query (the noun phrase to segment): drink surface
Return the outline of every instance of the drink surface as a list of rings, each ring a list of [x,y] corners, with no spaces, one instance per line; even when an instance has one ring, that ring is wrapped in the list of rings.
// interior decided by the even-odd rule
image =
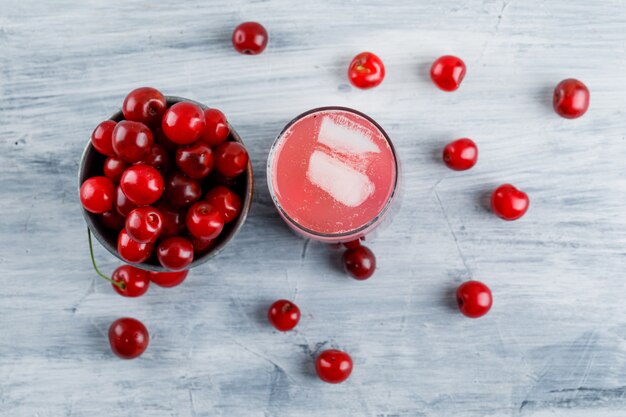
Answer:
[[[292,123],[279,137],[271,153],[268,167],[270,187],[275,201],[285,216],[298,226],[313,234],[326,235],[346,234],[370,225],[386,207],[394,191],[397,173],[396,161],[391,145],[381,130],[367,118],[348,110],[336,109],[323,109],[306,115]]]

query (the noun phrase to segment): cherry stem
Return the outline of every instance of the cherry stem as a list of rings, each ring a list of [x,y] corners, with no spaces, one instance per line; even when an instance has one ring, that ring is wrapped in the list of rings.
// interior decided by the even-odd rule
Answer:
[[[112,284],[116,286],[122,290],[126,289],[124,283],[115,281],[106,275],[101,272],[97,267],[93,251],[93,247],[91,233],[91,232],[88,226],[88,239],[91,259],[93,267],[95,271],[99,276],[108,281]]]

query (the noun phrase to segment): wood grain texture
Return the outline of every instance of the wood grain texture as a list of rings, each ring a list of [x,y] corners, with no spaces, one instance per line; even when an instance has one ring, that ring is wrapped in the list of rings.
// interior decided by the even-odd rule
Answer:
[[[626,412],[626,215],[626,2],[617,0],[501,1],[326,1],[312,2],[219,0],[195,1],[0,0],[0,407],[1,416],[184,416],[533,416],[623,416]],[[256,172],[256,196],[248,222],[236,240],[216,260],[195,270],[184,285],[172,291],[154,287],[141,299],[122,299],[91,270],[85,228],[79,209],[76,178],[79,157],[93,127],[119,107],[126,92],[144,84],[223,109],[248,146]],[[293,116],[319,105],[346,105],[372,115],[391,135],[403,162],[404,204],[391,225],[370,244],[379,259],[379,272],[368,282],[352,282],[339,270],[337,253],[318,243],[308,244],[287,231],[271,204],[265,181],[265,159],[273,138]],[[145,322],[153,337],[143,358],[121,362],[109,352],[106,330],[120,316],[133,316]],[[567,76],[583,79],[592,92],[591,107],[585,118],[561,120],[551,111],[551,92],[556,83]],[[460,282],[473,277],[491,285],[496,300],[491,315],[479,320],[466,320],[455,311],[451,293]],[[529,193],[532,207],[521,221],[510,223],[498,220],[485,208],[488,192],[501,182],[512,182]],[[389,70],[383,85],[373,91],[356,91],[344,76],[350,58],[364,49],[377,52]],[[319,350],[331,346],[348,350],[356,365],[348,383],[332,387],[315,379],[312,359]],[[443,53],[459,54],[468,64],[468,74],[460,90],[450,95],[436,90],[426,75],[431,61]],[[228,41],[233,27],[243,20],[261,20],[271,33],[268,51],[257,57],[239,56]],[[468,173],[453,173],[440,164],[439,153],[445,142],[460,136],[474,137],[480,148],[480,163]],[[298,330],[284,335],[271,330],[264,318],[268,304],[279,297],[294,298],[304,313]],[[110,271],[119,263],[99,247],[96,255],[103,269]]]

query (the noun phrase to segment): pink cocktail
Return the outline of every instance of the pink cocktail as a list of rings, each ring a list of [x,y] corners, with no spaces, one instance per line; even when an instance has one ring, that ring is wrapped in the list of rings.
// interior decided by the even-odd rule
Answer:
[[[288,124],[272,146],[268,161],[268,184],[272,198],[281,215],[294,230],[307,237],[327,242],[346,242],[363,236],[378,226],[387,212],[395,196],[398,179],[398,165],[392,144],[383,129],[366,115],[347,108],[329,107],[315,109],[302,114]]]

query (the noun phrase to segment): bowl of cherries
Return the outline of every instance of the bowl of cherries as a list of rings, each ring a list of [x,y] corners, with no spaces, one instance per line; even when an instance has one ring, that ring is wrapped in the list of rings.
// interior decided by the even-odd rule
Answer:
[[[221,111],[187,99],[164,95],[154,88],[142,87],[131,91],[123,102],[122,109],[96,127],[83,153],[79,173],[79,194],[85,219],[91,232],[106,249],[121,260],[145,270],[161,272],[187,270],[205,262],[220,252],[236,235],[244,223],[252,201],[253,183],[252,167],[245,147],[241,139]]]

